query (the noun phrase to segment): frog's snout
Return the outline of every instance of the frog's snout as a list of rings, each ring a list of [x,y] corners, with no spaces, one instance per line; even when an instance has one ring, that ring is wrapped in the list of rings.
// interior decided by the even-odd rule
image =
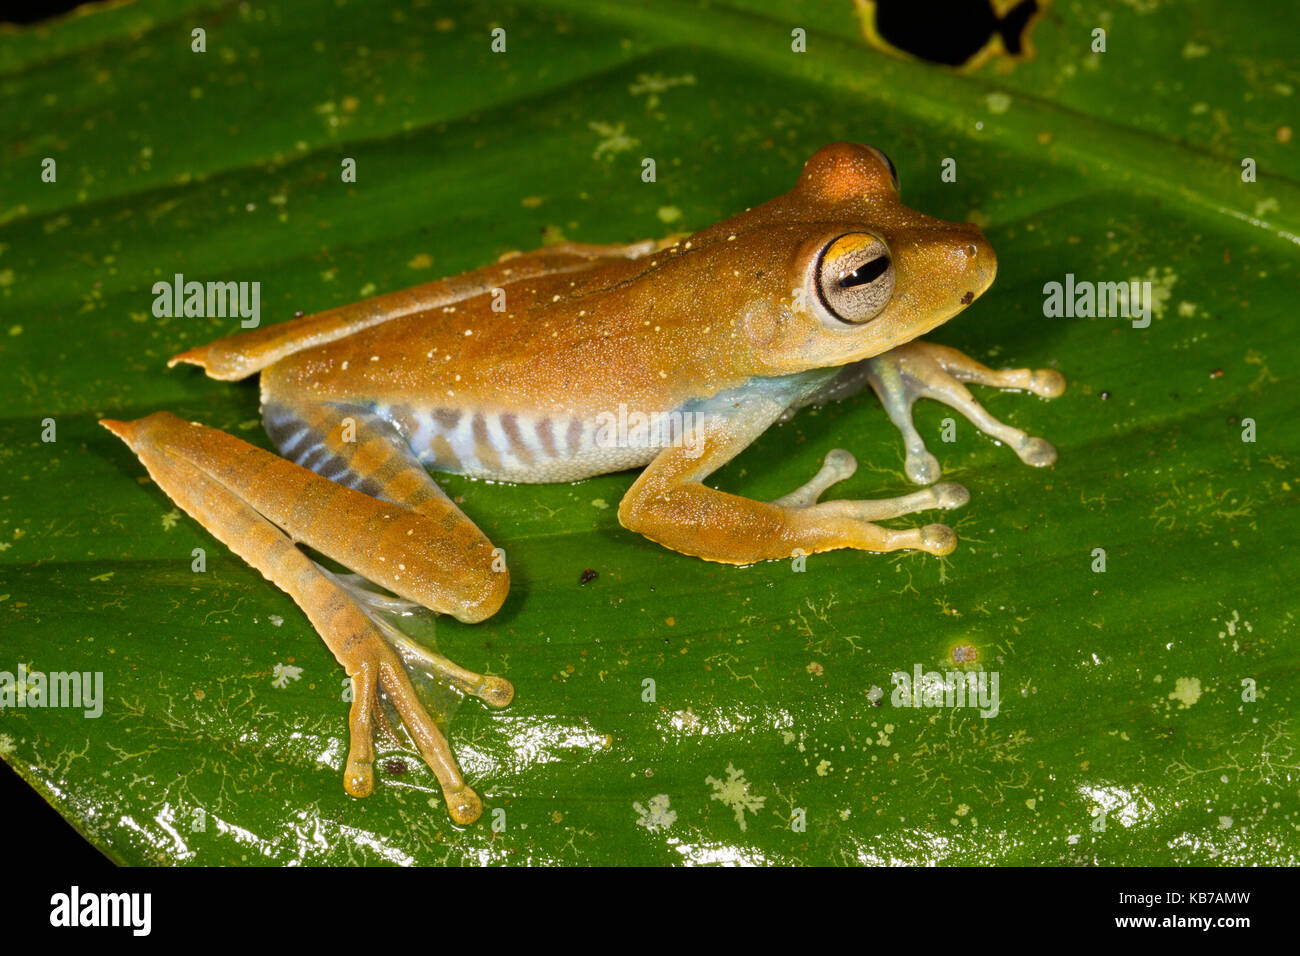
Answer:
[[[963,306],[968,305],[989,288],[996,276],[997,268],[996,254],[978,226],[964,223],[963,235],[957,238],[953,257],[956,261],[957,271],[961,277],[957,284],[960,302]]]

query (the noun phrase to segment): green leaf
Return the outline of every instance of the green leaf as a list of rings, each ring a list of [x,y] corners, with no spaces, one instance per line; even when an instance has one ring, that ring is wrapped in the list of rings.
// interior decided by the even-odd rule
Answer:
[[[1291,33],[1253,6],[1196,0],[1121,3],[1094,21],[1083,5],[1054,4],[1034,30],[1035,60],[959,74],[868,48],[848,3],[567,3],[231,4],[156,0],[98,10],[0,37],[0,102],[8,131],[0,173],[0,355],[6,373],[0,433],[0,670],[102,672],[104,713],[13,707],[0,711],[0,754],[100,849],[125,863],[1296,863],[1296,559],[1300,465],[1294,321],[1300,190],[1288,125],[1299,83]],[[1047,472],[1028,469],[959,420],[954,444],[937,441],[948,408],[920,402],[917,426],[973,499],[954,520],[962,544],[950,558],[841,552],[738,569],[679,556],[619,528],[615,513],[628,473],[571,485],[514,487],[447,478],[443,485],[509,556],[515,588],[502,612],[480,626],[434,621],[440,646],[463,666],[509,674],[517,701],[501,714],[464,702],[449,725],[453,746],[490,809],[475,827],[451,825],[432,777],[409,749],[383,743],[376,793],[355,801],[340,786],[347,731],[342,672],[293,603],[173,508],[122,444],[94,423],[169,409],[263,445],[255,384],[223,385],[165,359],[234,329],[231,320],[153,317],[151,285],[172,277],[261,281],[263,314],[272,322],[465,270],[555,237],[615,243],[705,226],[787,190],[813,150],[839,139],[876,144],[895,159],[909,206],[938,217],[981,222],[999,256],[1001,276],[984,298],[931,337],[997,366],[1059,366],[1071,385],[1055,402],[982,391],[990,412],[1057,444],[1061,460]],[[871,395],[859,395],[776,426],[715,478],[717,486],[765,500],[803,483],[831,448],[849,447],[864,465],[835,495],[870,498],[905,493],[900,440]],[[1147,329],[1118,318],[1044,318],[1043,285],[1069,274],[1092,281],[1152,280],[1159,305]],[[892,673],[950,669],[971,656],[1000,682],[1000,712],[892,706]],[[277,664],[301,668],[300,679],[272,686]],[[493,26],[507,29],[507,53],[489,50]],[[657,159],[657,183],[640,181],[642,157]],[[791,52],[792,28],[807,30],[807,53]],[[1097,26],[1107,29],[1108,52],[1089,51]],[[356,159],[357,183],[340,182],[343,159]],[[43,158],[57,160],[57,182],[40,181]],[[191,572],[192,549],[206,549],[207,572]],[[957,159],[957,183],[939,179],[946,157]],[[192,29],[206,30],[206,53],[191,53]],[[1257,182],[1241,181],[1244,157],[1257,161]]]

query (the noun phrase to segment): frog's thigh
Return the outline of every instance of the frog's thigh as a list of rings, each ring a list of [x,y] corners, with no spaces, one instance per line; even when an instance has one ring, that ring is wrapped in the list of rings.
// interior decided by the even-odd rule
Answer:
[[[1055,462],[1057,455],[1051,443],[998,421],[981,406],[962,383],[967,382],[1004,388],[1025,389],[1048,399],[1064,392],[1064,380],[1060,373],[1049,369],[1025,369],[993,370],[951,348],[916,340],[867,361],[868,379],[890,417],[903,436],[907,453],[906,472],[917,483],[929,483],[939,476],[939,463],[927,450],[912,421],[912,406],[917,398],[931,398],[955,408],[986,434],[1009,445],[1026,464],[1044,466]]]
[[[481,812],[481,800],[464,782],[445,737],[420,703],[398,657],[376,625],[342,587],[293,544],[298,539],[353,568],[364,566],[363,574],[416,601],[423,583],[410,581],[407,571],[422,575],[419,533],[437,535],[437,526],[424,517],[351,491],[224,433],[161,412],[134,422],[103,421],[104,425],[126,442],[165,493],[223,543],[293,598],[354,682],[355,695],[350,718],[351,741],[344,787],[355,796],[366,796],[373,787],[373,723],[378,687],[385,691],[439,781],[453,818],[462,823],[472,822]],[[508,684],[498,678],[479,678],[474,692],[491,704],[509,702]],[[363,559],[365,550],[379,556],[378,562]]]
[[[718,562],[740,564],[844,548],[883,552],[909,548],[947,555],[956,545],[956,537],[949,527],[937,524],[905,530],[886,529],[869,522],[929,508],[952,508],[964,503],[968,496],[959,485],[941,485],[901,498],[882,501],[836,501],[816,503],[822,491],[852,471],[851,458],[846,452],[833,452],[820,473],[805,486],[774,502],[759,502],[706,487],[701,480],[735,455],[751,438],[719,429],[711,431],[697,449],[666,449],[645,470],[619,504],[619,518],[623,526],[676,551]]]
[[[266,431],[284,458],[335,482],[424,515],[437,522],[458,527],[469,538],[482,538],[481,532],[460,512],[412,453],[408,443],[391,423],[362,407],[344,403],[293,403],[279,399],[270,389],[263,406],[263,420]]]
[[[346,557],[313,543],[315,547],[370,580],[429,608],[473,623],[496,613],[508,591],[508,574],[503,567],[491,542],[434,482],[393,426],[358,405],[313,403],[289,404],[268,393],[263,414],[267,431],[285,458],[336,484],[357,491],[378,510],[418,517],[419,530],[412,530],[404,544],[420,552],[416,564],[385,552],[386,544],[374,539],[365,514],[342,510],[331,516],[334,522],[333,536],[358,553]],[[421,593],[413,597],[385,578],[418,583]],[[382,501],[398,507],[385,509]]]

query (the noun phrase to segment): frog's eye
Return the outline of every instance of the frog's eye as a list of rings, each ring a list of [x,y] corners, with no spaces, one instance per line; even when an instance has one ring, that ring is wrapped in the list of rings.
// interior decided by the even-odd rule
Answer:
[[[866,322],[880,313],[889,301],[895,284],[895,270],[887,248],[879,238],[865,233],[843,235],[831,241],[822,251],[816,270],[816,285],[820,302],[831,315],[844,322],[854,324]]]
[[[873,147],[866,147],[886,165],[890,173],[891,178],[895,193],[899,193],[900,185],[897,169],[890,157],[880,150]]]

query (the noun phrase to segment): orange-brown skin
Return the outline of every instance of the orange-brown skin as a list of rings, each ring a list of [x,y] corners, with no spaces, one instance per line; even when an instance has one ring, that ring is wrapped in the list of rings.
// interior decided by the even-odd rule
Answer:
[[[621,524],[680,552],[732,565],[836,549],[952,551],[957,539],[944,524],[896,531],[873,521],[965,504],[966,489],[942,483],[891,500],[819,502],[822,493],[857,467],[850,454],[837,450],[808,484],[772,502],[757,502],[709,487],[702,482],[781,417],[801,405],[873,386],[908,445],[908,476],[927,485],[939,469],[910,422],[915,397],[944,400],[1036,466],[1056,460],[1050,444],[994,420],[966,391],[964,381],[1058,395],[1064,382],[1054,370],[991,370],[956,351],[915,340],[962,310],[993,282],[997,260],[978,227],[933,219],[901,205],[890,161],[870,147],[837,142],[816,152],[789,193],[689,237],[623,246],[563,245],[505,259],[479,270],[214,342],[174,357],[228,381],[260,372],[267,430],[288,460],[163,411],[134,422],[102,422],[140,457],[159,486],[181,507],[297,601],[355,683],[345,789],[361,797],[373,788],[373,728],[378,690],[385,690],[443,788],[453,820],[468,824],[481,813],[481,801],[462,779],[446,739],[415,696],[397,653],[496,707],[510,703],[510,683],[470,672],[393,631],[372,613],[367,594],[314,564],[294,544],[301,541],[401,596],[466,621],[480,621],[500,608],[510,584],[502,554],[433,482],[423,465],[516,481],[566,480],[646,464],[618,507]],[[620,406],[656,413],[691,411],[690,444],[606,446],[594,437],[593,420]]]
[[[933,329],[959,312],[994,281],[997,259],[978,227],[934,219],[904,207],[893,188],[888,167],[864,147],[840,142],[817,151],[791,192],[638,259],[598,255],[578,269],[581,257],[546,251],[526,259],[573,270],[539,275],[525,267],[512,276],[512,259],[458,279],[459,287],[484,290],[471,298],[436,306],[445,281],[394,294],[393,301],[424,301],[419,310],[340,337],[326,345],[285,355],[271,370],[273,389],[327,399],[373,396],[392,401],[417,401],[433,395],[468,406],[511,405],[545,413],[605,410],[620,403],[643,408],[668,408],[742,384],[749,379],[843,365],[879,354]],[[898,274],[892,301],[868,326],[829,327],[795,299],[806,288],[810,263],[827,241],[865,228],[885,239]],[[212,369],[227,349],[245,350],[262,342],[293,342],[322,324],[313,316],[226,339],[177,357]],[[492,285],[505,289],[506,311],[492,311]],[[377,298],[371,308],[378,314],[393,308]],[[239,365],[238,378],[258,369]]]

